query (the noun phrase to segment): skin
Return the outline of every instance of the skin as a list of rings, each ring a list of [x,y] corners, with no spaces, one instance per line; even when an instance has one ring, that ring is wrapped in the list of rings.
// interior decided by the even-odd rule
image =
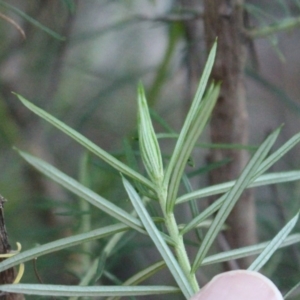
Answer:
[[[255,300],[284,300],[280,292],[273,282],[263,275],[257,272],[244,270],[237,270],[223,273],[216,276],[196,294],[189,300]]]

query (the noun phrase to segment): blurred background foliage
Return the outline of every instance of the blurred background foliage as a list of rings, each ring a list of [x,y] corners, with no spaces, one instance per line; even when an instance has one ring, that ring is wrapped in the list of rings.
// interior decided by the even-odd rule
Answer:
[[[125,161],[126,143],[130,143],[136,151],[136,89],[139,79],[144,83],[158,133],[165,132],[162,119],[175,131],[180,128],[195,88],[196,83],[190,77],[188,49],[198,43],[200,60],[205,61],[206,55],[203,33],[203,26],[199,26],[199,40],[191,41],[185,32],[182,24],[185,20],[201,22],[201,0],[199,11],[185,9],[185,1],[166,0],[162,1],[133,0],[119,1],[91,0],[87,1],[59,0],[0,0],[0,7],[0,177],[0,192],[8,201],[5,207],[6,221],[11,244],[19,240],[25,249],[80,231],[82,216],[92,217],[92,228],[112,222],[105,215],[84,206],[76,197],[39,175],[22,161],[12,147],[17,146],[46,160],[73,177],[78,178],[101,195],[131,209],[125,198],[118,174],[96,158],[85,153],[81,147],[25,109],[11,92],[17,92],[82,133],[101,147]],[[275,31],[255,40],[249,46],[248,63],[246,78],[251,147],[259,144],[271,130],[284,123],[280,144],[299,131],[300,125],[300,51],[299,28],[300,2],[295,0],[259,1],[246,1],[245,10],[248,14],[251,28],[261,28],[275,23]],[[258,227],[260,240],[265,240],[273,236],[299,206],[300,183],[296,183],[256,189]],[[77,283],[76,275],[81,273],[78,253],[83,250],[79,248],[65,251],[39,259],[36,266],[45,283]],[[107,270],[115,268],[117,276],[122,280],[127,278],[131,273],[130,269],[139,270],[144,262],[154,260],[148,240],[135,240],[128,236],[131,240],[109,260]],[[280,288],[288,288],[299,280],[300,260],[297,246],[279,254],[268,267],[268,274],[273,276]],[[193,158],[195,167],[190,169],[194,189],[205,186],[209,169],[206,165],[207,141],[203,139]],[[273,171],[295,169],[299,168],[299,145],[279,163]],[[28,265],[23,282],[37,282],[32,266]],[[92,256],[99,255],[104,244],[94,243]],[[163,145],[167,155],[169,145]],[[117,267],[122,258],[122,266]],[[135,251],[142,248],[142,252]]]

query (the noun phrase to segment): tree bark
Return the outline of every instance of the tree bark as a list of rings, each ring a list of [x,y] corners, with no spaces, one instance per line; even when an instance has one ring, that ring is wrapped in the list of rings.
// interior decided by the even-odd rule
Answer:
[[[244,78],[244,71],[246,59],[246,41],[243,36],[244,22],[243,1],[239,0],[204,0],[204,26],[207,49],[210,49],[217,36],[218,39],[218,48],[216,60],[212,73],[212,79],[222,82],[222,88],[215,108],[212,116],[211,125],[211,143],[242,144],[246,145],[248,142],[248,116],[246,106],[246,102]],[[251,191],[247,190],[241,197],[228,219],[227,224],[231,227],[226,233],[227,240],[232,248],[242,247],[256,242],[255,205]],[[212,149],[209,156],[210,162],[215,162],[230,158],[229,163],[211,172],[210,179],[210,184],[215,184],[228,181],[238,177],[248,160],[248,155],[246,151],[231,149]],[[247,258],[241,261],[241,267],[247,267],[251,260]]]
[[[0,254],[6,254],[8,253],[12,250],[8,241],[8,237],[5,224],[4,217],[4,210],[3,206],[6,201],[0,194]],[[16,275],[15,274],[14,268],[10,268],[0,273],[0,284],[12,284],[14,280]],[[0,290],[0,300],[23,300],[25,299],[23,295],[22,294],[4,293],[3,294]],[[4,259],[0,259],[1,261]]]

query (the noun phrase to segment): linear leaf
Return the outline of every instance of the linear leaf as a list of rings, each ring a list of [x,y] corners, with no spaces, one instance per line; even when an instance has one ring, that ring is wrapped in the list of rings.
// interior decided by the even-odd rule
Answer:
[[[249,267],[248,270],[257,271],[259,271],[263,266],[270,258],[273,254],[278,248],[288,235],[297,223],[299,216],[299,212],[298,212],[295,217],[292,218],[278,233],[265,248],[263,251],[255,260]]]
[[[200,213],[197,203],[195,200],[193,200],[189,202],[189,206],[191,211],[192,217],[193,219],[197,217]],[[187,175],[185,174],[184,173],[182,180],[183,178],[183,183],[185,187],[186,190],[190,192],[193,190],[192,187],[191,183],[189,180]],[[195,232],[198,242],[202,242],[203,237],[204,235],[201,229],[197,228],[196,228]],[[185,234],[181,232],[179,233],[183,236]]]
[[[163,268],[167,266],[166,265],[164,261],[160,261],[152,265],[137,273],[133,276],[131,277],[123,283],[123,286],[131,286],[136,285],[143,281],[147,279],[159,271]],[[122,298],[120,297],[110,297],[105,300],[118,300]]]
[[[151,295],[160,294],[177,293],[181,291],[178,288],[170,286],[91,286],[85,287],[68,285],[64,286],[65,285],[31,284],[13,284],[9,285],[0,285],[1,292],[15,293],[22,294],[34,295],[49,296],[74,296],[81,297],[88,296],[92,297],[109,296],[134,296]]]
[[[143,86],[139,83],[138,92],[138,117],[139,139],[140,149],[143,162],[149,176],[153,180],[151,181],[155,183],[159,186],[161,186],[164,174],[163,169],[162,157],[161,154],[160,149],[155,133],[151,120],[147,102],[144,91]]]
[[[228,216],[244,190],[251,182],[252,178],[254,181],[254,175],[262,162],[265,158],[276,139],[280,131],[280,127],[268,137],[262,144],[253,156],[232,188],[226,195],[226,198],[220,209],[217,214],[202,243],[197,253],[194,263],[192,267],[192,272],[195,272],[202,262],[207,253]]]
[[[190,130],[190,126],[192,122],[195,118],[195,114],[198,110],[198,108],[202,100],[207,84],[214,62],[216,54],[217,46],[217,42],[215,42],[210,52],[204,68],[204,70],[199,83],[198,88],[190,109],[186,118],[178,139],[173,153],[169,164],[166,171],[165,178],[165,182],[167,186],[168,183],[174,168],[176,166],[178,158],[181,152],[182,146],[184,145],[184,141],[189,130]]]
[[[188,299],[194,294],[193,290],[185,275],[182,270],[174,256],[162,237],[144,206],[142,201],[137,193],[130,183],[123,177],[123,183],[126,190],[131,201],[145,228],[155,245],[157,249],[160,253],[173,276],[185,297]]]
[[[129,229],[131,228],[123,224],[115,224],[91,231],[87,233],[84,233],[65,238],[60,239],[22,252],[0,262],[0,272],[1,272],[12,267],[46,254],[61,250],[70,247],[86,242],[93,240],[103,238]]]
[[[24,105],[33,112],[57,128],[72,138],[87,149],[99,157],[107,163],[117,170],[133,179],[138,181],[142,183],[153,190],[156,188],[153,185],[149,180],[120,161],[102,149],[82,135],[70,127],[43,110],[39,108],[30,102],[20,95],[14,93]]]
[[[131,215],[124,210],[115,205],[91,190],[80,184],[79,182],[63,173],[51,165],[42,160],[22,151],[18,150],[19,154],[29,163],[32,165],[42,173],[50,178],[54,181],[66,188],[73,193],[84,199],[93,205],[97,207],[108,214],[113,217],[132,228],[144,233],[145,232],[140,221],[136,218]]]
[[[222,205],[226,199],[227,195],[228,194],[226,194],[222,196],[217,200],[215,201],[210,205],[202,212],[194,218],[187,224],[184,227],[180,232],[183,235],[195,228],[202,222],[217,211]]]
[[[166,265],[164,261],[160,261],[148,267],[137,273],[133,276],[127,280],[125,281],[123,285],[134,285],[138,284],[143,281],[144,281],[165,267],[166,267]]]
[[[299,282],[294,286],[292,287],[294,288],[292,288],[285,294],[283,298],[286,299],[292,296],[293,298],[293,293],[297,290],[299,290],[300,284],[300,282]]]
[[[268,169],[283,156],[296,145],[296,144],[300,142],[300,133],[299,133],[295,135],[283,145],[268,157],[261,165],[257,172],[256,176],[261,174],[263,173]]]
[[[260,177],[254,182],[248,186],[248,188],[267,184],[274,184],[274,183],[290,181],[295,180],[300,180],[300,171],[290,171],[292,172],[275,173],[267,174]],[[215,201],[208,207],[194,218],[187,224],[184,227],[181,231],[182,235],[186,233],[196,227],[202,222],[218,210],[221,206],[225,199],[226,194],[221,197]],[[230,182],[218,185],[215,185],[218,191],[222,191],[223,192],[227,191],[234,185],[235,181]],[[209,190],[212,191],[208,188],[196,192],[195,195],[198,192]],[[192,193],[188,195],[192,197]],[[201,193],[201,198],[203,195]],[[193,199],[193,197],[189,199]]]
[[[203,266],[218,263],[220,263],[245,257],[255,255],[261,253],[270,242],[271,241],[267,241],[267,242],[260,243],[258,244],[245,247],[224,252],[216,254],[206,257],[203,261],[201,265]],[[279,247],[280,248],[286,247],[300,242],[300,234],[292,234],[285,239]]]
[[[220,85],[216,85],[216,86],[211,88],[211,89],[204,98],[197,110],[197,115],[195,115],[195,118],[190,125],[189,130],[186,134],[185,138],[181,146],[181,150],[177,158],[176,163],[170,176],[170,180],[168,189],[167,208],[167,212],[172,212],[175,204],[176,199],[179,186],[186,164],[197,141],[200,135],[205,127],[210,116],[219,94]]]
[[[281,183],[286,182],[295,181],[300,179],[300,171],[288,171],[286,172],[270,173],[262,175],[254,180],[247,188],[257,187],[265,185]],[[188,193],[180,197],[176,200],[176,204],[180,204],[197,198],[202,198],[223,193],[231,189],[237,181],[230,181],[225,183],[215,185]]]

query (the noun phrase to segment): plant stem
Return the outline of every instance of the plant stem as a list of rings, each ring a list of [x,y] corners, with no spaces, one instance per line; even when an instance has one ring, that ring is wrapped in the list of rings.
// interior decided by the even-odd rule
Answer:
[[[83,233],[88,232],[91,230],[91,222],[90,205],[86,200],[81,198],[79,204],[80,210],[82,213],[80,222],[79,233]],[[90,180],[88,174],[88,162],[89,158],[87,153],[86,151],[81,159],[79,174],[79,178],[80,182],[86,186],[90,186]],[[88,269],[91,263],[91,259],[89,255],[87,254],[92,253],[91,249],[92,243],[91,242],[87,243],[83,243],[82,246],[82,251],[86,254],[82,256],[82,270],[84,270]]]
[[[187,278],[191,285],[195,293],[200,289],[196,278],[195,273],[191,273],[191,266],[185,247],[183,240],[183,236],[180,234],[176,220],[173,212],[167,212],[166,207],[167,193],[167,189],[163,188],[159,188],[158,197],[160,204],[164,214],[165,222],[168,231],[170,236],[174,243],[174,249],[178,262]]]
[[[173,213],[168,213],[165,217],[165,223],[169,233],[171,237],[175,244],[174,248],[178,261],[179,265],[182,267],[183,271],[187,277],[195,293],[199,290],[199,286],[196,278],[195,273],[191,273],[191,267],[190,263],[185,247],[183,240],[183,236],[179,233],[178,226],[175,217]]]

